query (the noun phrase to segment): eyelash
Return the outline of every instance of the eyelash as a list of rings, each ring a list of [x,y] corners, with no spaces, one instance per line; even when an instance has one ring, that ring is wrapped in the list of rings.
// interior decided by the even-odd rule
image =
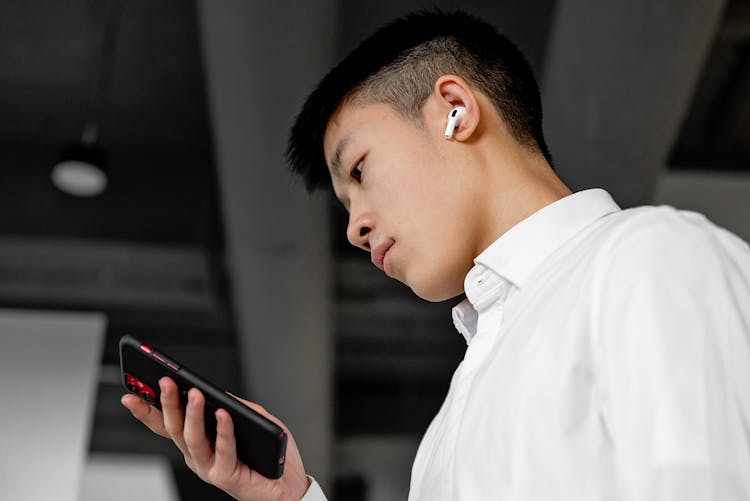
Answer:
[[[362,177],[362,173],[363,159],[360,159],[354,166],[351,171],[350,174],[353,179],[358,182],[361,182]]]

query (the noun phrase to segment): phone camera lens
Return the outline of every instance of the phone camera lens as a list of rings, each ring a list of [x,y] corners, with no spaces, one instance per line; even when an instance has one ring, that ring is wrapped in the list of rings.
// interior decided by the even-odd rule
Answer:
[[[141,392],[141,395],[144,400],[150,404],[153,403],[153,400],[149,393],[144,391],[145,392]]]
[[[134,384],[133,384],[129,382],[126,384],[127,389],[132,392],[137,392],[137,389]]]

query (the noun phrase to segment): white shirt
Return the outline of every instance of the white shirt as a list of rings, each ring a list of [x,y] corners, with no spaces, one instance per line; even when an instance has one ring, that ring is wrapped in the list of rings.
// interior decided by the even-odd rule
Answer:
[[[594,189],[573,194],[545,207],[513,227],[476,258],[464,284],[467,299],[453,309],[454,322],[467,341],[465,357],[454,373],[447,397],[422,440],[412,470],[409,501],[486,500],[519,501],[750,501],[750,250],[744,241],[709,222],[703,215],[666,206],[621,210],[604,190]]]

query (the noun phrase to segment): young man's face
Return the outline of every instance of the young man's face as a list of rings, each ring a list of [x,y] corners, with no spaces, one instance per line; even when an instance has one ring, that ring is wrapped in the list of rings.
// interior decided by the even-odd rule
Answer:
[[[477,231],[481,222],[475,187],[478,180],[463,157],[458,156],[449,146],[443,135],[446,116],[426,116],[423,128],[397,114],[388,104],[357,105],[345,104],[329,122],[324,139],[324,150],[336,195],[349,212],[347,236],[351,244],[371,252],[372,262],[390,276],[408,285],[419,296],[430,301],[441,301],[455,296],[463,292],[463,281],[477,253]]]

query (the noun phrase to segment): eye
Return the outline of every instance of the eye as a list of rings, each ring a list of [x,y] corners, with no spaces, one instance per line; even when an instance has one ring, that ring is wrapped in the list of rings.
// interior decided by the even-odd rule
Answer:
[[[363,164],[363,160],[359,160],[352,169],[350,173],[351,177],[355,179],[357,182],[361,182]]]

